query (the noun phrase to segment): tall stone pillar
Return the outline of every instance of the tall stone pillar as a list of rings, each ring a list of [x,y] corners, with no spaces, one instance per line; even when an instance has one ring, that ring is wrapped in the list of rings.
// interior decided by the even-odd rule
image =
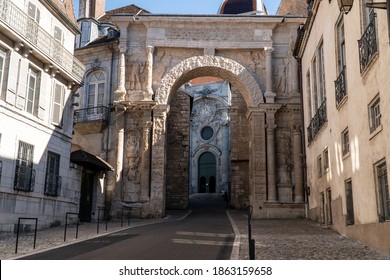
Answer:
[[[303,203],[304,201],[303,175],[302,162],[302,146],[301,125],[297,124],[299,125],[294,125],[293,132],[293,154],[294,162],[295,184],[295,202],[298,203]]]
[[[265,123],[265,112],[259,108],[251,108],[251,111],[246,115],[250,125],[249,158],[249,185],[250,205],[253,206],[253,213],[254,217],[264,217],[263,206],[266,199],[266,163],[265,136],[265,131],[264,127]]]
[[[119,47],[119,55],[118,76],[118,86],[115,92],[116,101],[125,101],[126,90],[125,85],[125,80],[126,70],[125,72],[126,64],[126,60],[127,42],[120,42]]]
[[[266,91],[264,94],[266,101],[266,103],[274,103],[274,98],[275,100],[276,95],[273,91],[273,76],[272,57],[272,53],[275,49],[271,47],[267,47],[265,48],[266,60]]]
[[[276,129],[275,120],[275,111],[271,110],[267,110],[266,117],[267,144],[267,161],[268,195],[268,202],[278,202],[277,195],[276,180],[275,167],[276,169],[275,162],[275,127]]]

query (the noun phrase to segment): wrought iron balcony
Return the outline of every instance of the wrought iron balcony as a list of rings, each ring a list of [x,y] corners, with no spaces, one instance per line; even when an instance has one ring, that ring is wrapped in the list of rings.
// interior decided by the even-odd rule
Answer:
[[[93,107],[79,110],[75,110],[74,119],[74,123],[86,122],[99,121],[106,121],[108,120],[109,112],[109,107],[99,106],[97,107]]]
[[[15,33],[22,37],[25,40],[40,51],[50,59],[56,63],[60,70],[64,70],[74,78],[77,82],[81,83],[84,74],[85,66],[79,61],[50,34],[41,27],[36,22],[9,0],[0,0],[0,22],[4,24]]]
[[[4,162],[0,161],[0,182],[1,184],[2,171],[3,163]]]
[[[360,72],[363,73],[371,61],[374,56],[378,51],[378,44],[377,39],[375,14],[372,16],[370,16],[370,22],[360,40],[358,40],[359,51],[360,63]]]
[[[327,121],[327,111],[326,100],[325,98],[321,105],[318,109],[315,115],[312,119],[307,129],[308,139],[309,144],[319,132],[323,126]]]
[[[86,134],[99,133],[107,126],[110,110],[108,107],[101,106],[95,107],[78,110],[75,111],[74,118],[74,129],[82,134]]]
[[[45,189],[44,191],[45,195],[52,196],[57,196],[60,194],[62,183],[62,177],[54,174],[47,174],[46,176],[45,185]]]
[[[343,69],[340,73],[339,76],[335,82],[335,86],[336,102],[336,107],[340,106],[339,105],[347,94],[346,87],[346,70],[345,65]]]

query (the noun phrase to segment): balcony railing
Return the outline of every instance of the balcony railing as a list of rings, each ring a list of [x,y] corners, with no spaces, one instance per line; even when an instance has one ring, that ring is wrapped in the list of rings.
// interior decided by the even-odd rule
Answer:
[[[346,95],[347,97],[346,84],[346,68],[344,67],[339,76],[335,82],[335,86],[336,102],[336,107],[338,107],[344,98]]]
[[[6,24],[11,29],[22,37],[36,48],[38,49],[52,60],[56,62],[60,69],[64,69],[69,73],[73,75],[77,82],[81,82],[83,77],[85,68],[83,64],[79,61],[50,34],[41,27],[36,22],[9,0],[0,0],[0,21]]]
[[[325,98],[321,105],[318,109],[315,115],[311,121],[307,129],[308,139],[309,144],[319,132],[323,126],[327,121],[327,111],[326,100]]]
[[[45,195],[52,196],[57,196],[60,194],[62,183],[62,177],[54,174],[48,174],[46,175],[45,186],[45,192],[44,190]]]
[[[375,15],[371,16],[370,17],[370,22],[360,40],[358,40],[359,51],[360,63],[360,72],[363,73],[367,67],[378,50],[378,44],[377,40]]]
[[[96,107],[93,107],[79,110],[75,110],[74,117],[74,123],[88,122],[97,121],[102,121],[106,122],[108,120],[109,112],[110,111],[108,107],[100,106]]]

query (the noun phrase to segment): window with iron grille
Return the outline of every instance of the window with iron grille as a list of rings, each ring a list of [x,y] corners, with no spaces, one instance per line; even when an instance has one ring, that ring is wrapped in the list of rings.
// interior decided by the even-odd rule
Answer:
[[[318,177],[321,177],[323,172],[322,169],[322,156],[320,156],[322,155],[318,156],[317,161],[317,173]]]
[[[325,224],[325,197],[324,192],[321,192],[320,195],[321,202],[320,203],[320,222],[321,224]]]
[[[327,225],[331,225],[333,220],[332,217],[332,201],[331,190],[330,188],[326,190],[326,213]]]
[[[380,102],[380,98],[378,97],[374,99],[374,100],[369,106],[368,111],[369,109],[369,117],[370,133],[372,133],[378,128],[381,126],[381,117]]]
[[[343,156],[347,155],[350,151],[350,147],[349,132],[348,128],[347,128],[342,132],[341,136],[342,146],[342,152]]]
[[[33,162],[34,146],[30,144],[26,143],[22,141],[19,141],[18,153],[16,161],[15,177],[14,184],[14,189],[28,192],[32,192],[34,190],[35,180],[35,171],[33,168]]]
[[[45,182],[45,192],[44,190],[45,195],[53,196],[57,196],[60,194],[61,186],[62,181],[60,176],[59,175],[60,159],[60,155],[52,152],[48,152],[47,161],[46,171]]]
[[[329,167],[329,154],[328,149],[325,149],[323,153],[323,157],[324,163],[323,162],[324,167],[324,171],[328,171]]]
[[[380,221],[384,222],[382,221],[390,220],[390,196],[388,182],[387,171],[387,167],[386,162],[382,162],[382,163],[376,166],[377,176],[379,199],[379,213]]]
[[[344,21],[343,14],[336,26],[336,43],[337,65],[337,69],[338,77],[335,82],[336,104],[337,108],[347,95],[346,80],[346,57],[345,44]]]
[[[346,225],[353,225],[354,223],[354,208],[353,197],[352,186],[352,182],[351,180],[347,180],[345,182],[346,203],[346,208],[347,212],[346,221]]]

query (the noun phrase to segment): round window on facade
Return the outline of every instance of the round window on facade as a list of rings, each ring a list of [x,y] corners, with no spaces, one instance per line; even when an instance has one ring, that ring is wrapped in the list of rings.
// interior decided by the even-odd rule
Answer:
[[[206,140],[210,140],[213,136],[214,132],[212,128],[209,126],[207,126],[202,129],[201,134],[202,139]]]

